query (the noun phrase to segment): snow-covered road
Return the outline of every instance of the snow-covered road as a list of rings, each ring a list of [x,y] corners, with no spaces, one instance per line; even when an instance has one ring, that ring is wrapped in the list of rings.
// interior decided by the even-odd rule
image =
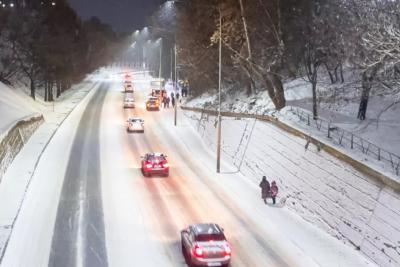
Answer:
[[[180,230],[192,223],[203,222],[215,222],[224,227],[225,233],[233,248],[232,266],[373,266],[357,252],[314,227],[284,208],[275,208],[264,205],[259,197],[259,189],[228,165],[224,164],[222,174],[215,174],[215,157],[180,112],[177,127],[173,126],[173,110],[169,109],[147,113],[144,102],[149,90],[149,81],[137,74],[135,78],[136,109],[132,110],[123,109],[122,81],[106,81],[82,102],[60,128],[43,155],[33,179],[14,229],[1,266],[94,266],[186,266],[180,248]],[[152,151],[167,153],[171,169],[169,178],[144,178],[140,171],[140,156]],[[126,118],[135,115],[145,119],[145,133],[127,134],[126,129]],[[280,218],[276,222],[271,218]]]

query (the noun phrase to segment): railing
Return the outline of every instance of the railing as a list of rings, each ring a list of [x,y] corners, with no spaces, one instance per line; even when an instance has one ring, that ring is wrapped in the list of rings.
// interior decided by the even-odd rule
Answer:
[[[300,119],[306,126],[314,128],[323,133],[335,144],[343,147],[357,150],[363,153],[364,155],[369,156],[381,162],[386,165],[389,165],[397,176],[399,176],[400,166],[400,156],[386,150],[370,142],[363,138],[341,128],[333,124],[329,121],[318,118],[317,120],[314,120],[312,114],[302,109],[290,107],[290,111]]]
[[[380,162],[385,166],[389,166],[395,175],[399,176],[400,172],[400,156],[386,150],[356,135],[341,128],[326,120],[320,119],[314,120],[312,114],[303,110],[298,108],[290,107],[291,112],[299,117],[300,121],[304,123],[308,127],[313,127],[325,135],[335,145],[360,151],[364,155],[368,156]],[[221,115],[226,117],[245,118],[254,118],[260,120],[279,123],[279,118],[265,114],[261,114],[239,113],[222,111]],[[217,111],[203,108],[194,108],[182,106],[180,107],[184,110],[188,110],[202,113],[203,114],[217,115]]]

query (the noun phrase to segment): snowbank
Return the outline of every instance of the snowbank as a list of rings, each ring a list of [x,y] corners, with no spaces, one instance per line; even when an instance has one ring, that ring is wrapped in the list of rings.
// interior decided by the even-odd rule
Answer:
[[[17,89],[13,89],[0,82],[0,161],[0,183],[7,168],[26,142],[43,121],[43,117],[40,113],[40,109],[39,105],[23,92]]]
[[[33,115],[40,113],[40,106],[28,96],[23,92],[17,89],[13,89],[7,86],[0,82],[0,134],[3,133],[13,126],[13,124],[22,119],[31,117]],[[0,137],[1,140],[1,134]]]
[[[340,240],[351,245],[382,266],[398,266],[400,262],[399,244],[400,240],[400,193],[392,189],[375,178],[364,174],[315,146],[311,144],[305,149],[307,141],[301,137],[293,135],[278,128],[270,123],[247,119],[224,118],[222,127],[223,139],[222,146],[223,152],[242,173],[257,185],[261,176],[265,175],[271,180],[276,180],[280,188],[280,201],[308,221],[316,225]],[[193,126],[200,134],[208,146],[212,148],[216,148],[216,117],[205,114],[185,111],[185,115],[189,118]]]

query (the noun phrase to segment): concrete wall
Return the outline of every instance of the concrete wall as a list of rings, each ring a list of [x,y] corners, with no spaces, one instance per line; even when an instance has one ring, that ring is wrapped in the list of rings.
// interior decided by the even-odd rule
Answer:
[[[280,201],[308,221],[323,229],[340,240],[358,249],[381,266],[400,266],[400,193],[392,189],[376,178],[362,173],[351,166],[312,144],[306,146],[307,142],[304,138],[293,135],[269,123],[247,119],[224,118],[222,130],[223,136],[223,153],[244,175],[256,183],[260,180],[262,175],[266,175],[269,180],[276,180],[280,189]],[[215,148],[216,134],[216,120],[214,116],[193,112],[185,111],[185,115],[211,148]]]

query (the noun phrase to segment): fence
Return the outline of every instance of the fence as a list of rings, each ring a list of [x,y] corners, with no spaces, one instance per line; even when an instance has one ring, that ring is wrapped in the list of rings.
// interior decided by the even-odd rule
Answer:
[[[400,161],[400,156],[399,156],[384,149],[362,138],[335,125],[328,121],[321,119],[314,120],[312,114],[301,109],[292,107],[291,106],[290,111],[298,117],[300,121],[305,123],[308,127],[312,127],[325,134],[334,144],[347,148],[358,150],[364,154],[373,158],[381,162],[386,165],[389,165],[394,173],[399,177]]]

